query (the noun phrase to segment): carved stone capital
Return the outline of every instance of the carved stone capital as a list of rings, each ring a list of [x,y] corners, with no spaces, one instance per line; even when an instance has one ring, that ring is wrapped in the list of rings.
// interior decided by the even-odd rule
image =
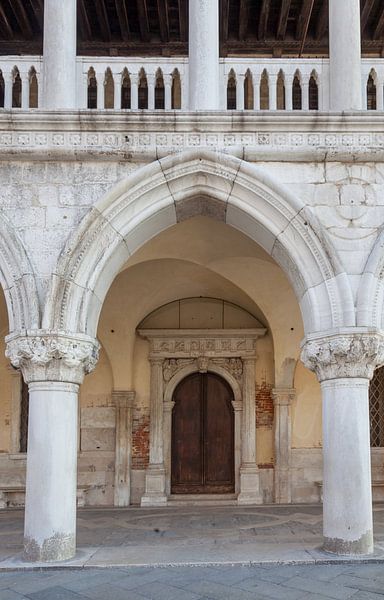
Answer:
[[[272,391],[272,395],[274,402],[274,406],[290,406],[292,402],[296,396],[296,390],[293,388],[273,388]]]
[[[352,333],[341,333],[307,340],[302,349],[301,360],[307,368],[315,372],[320,382],[327,380],[341,378],[364,378],[371,379],[375,368],[381,366],[384,362],[384,337],[381,333],[365,331],[356,331]]]
[[[98,341],[84,334],[73,334],[60,331],[38,330],[30,330],[25,332],[13,334],[6,338],[6,354],[13,366],[21,370],[26,383],[41,381],[60,381],[79,384],[83,381],[84,375],[91,372],[96,367],[100,346]]]
[[[136,393],[135,391],[122,391],[112,391],[112,400],[117,409],[133,409]]]

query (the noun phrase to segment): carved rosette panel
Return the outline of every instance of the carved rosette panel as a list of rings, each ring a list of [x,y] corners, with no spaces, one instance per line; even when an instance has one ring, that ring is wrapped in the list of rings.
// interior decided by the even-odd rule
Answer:
[[[307,341],[302,349],[301,360],[307,368],[315,372],[320,382],[325,380],[350,377],[371,379],[375,368],[381,366],[384,362],[384,337],[379,334],[362,333],[358,333],[330,336]]]
[[[91,372],[97,364],[100,346],[97,340],[85,335],[72,335],[61,332],[38,330],[36,331],[29,331],[24,335],[15,334],[7,338],[6,354],[13,366],[21,370],[25,381],[29,383],[35,381],[60,381],[80,384],[83,380],[84,375]]]

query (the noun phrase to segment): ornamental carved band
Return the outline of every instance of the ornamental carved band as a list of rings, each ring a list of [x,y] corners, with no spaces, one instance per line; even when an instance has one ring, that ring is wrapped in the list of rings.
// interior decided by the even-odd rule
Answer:
[[[81,384],[85,374],[89,373],[96,367],[100,346],[96,340],[85,335],[72,335],[58,332],[38,330],[36,331],[29,331],[24,335],[15,334],[7,337],[6,355],[14,367],[21,369],[24,379],[28,383],[35,381],[60,381]]]
[[[384,337],[378,334],[360,333],[349,334],[330,336],[307,341],[302,349],[301,360],[307,368],[315,372],[320,382],[327,380],[341,378],[372,378],[374,369],[384,364]]]

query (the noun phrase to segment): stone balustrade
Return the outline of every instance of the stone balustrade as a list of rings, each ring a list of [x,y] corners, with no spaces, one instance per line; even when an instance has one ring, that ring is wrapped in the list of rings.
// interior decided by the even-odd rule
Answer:
[[[143,110],[163,109],[168,110],[189,110],[188,72],[189,68],[188,58],[141,58],[77,57],[76,105],[78,109]],[[329,59],[307,59],[229,58],[220,60],[220,106],[222,110],[312,110],[329,111]],[[0,108],[37,108],[42,106],[43,75],[42,56],[8,56],[0,58]],[[362,89],[365,109],[384,110],[384,59],[362,59]]]

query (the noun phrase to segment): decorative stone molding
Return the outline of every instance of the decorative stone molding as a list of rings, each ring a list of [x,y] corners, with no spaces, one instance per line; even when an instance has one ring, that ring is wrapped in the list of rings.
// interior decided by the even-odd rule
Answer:
[[[257,339],[267,333],[265,327],[256,329],[210,330],[205,329],[197,330],[138,330],[139,335],[150,342],[149,362],[151,366],[150,425],[150,462],[146,475],[146,489],[141,501],[142,506],[157,506],[167,504],[167,498],[171,490],[171,433],[172,411],[174,404],[172,400],[173,392],[184,377],[195,372],[205,373],[209,371],[219,373],[231,386],[234,392],[235,430],[235,488],[238,495],[238,503],[247,504],[260,503],[262,499],[260,493],[259,474],[256,461],[255,376],[256,345]]]
[[[332,335],[307,340],[303,346],[301,357],[303,364],[309,369],[315,372],[320,382],[326,380],[341,378],[364,378],[371,379],[375,368],[384,364],[384,334],[357,329],[352,332],[342,332]]]
[[[83,334],[74,334],[44,330],[29,330],[22,334],[18,333],[7,337],[6,355],[14,367],[21,369],[24,379],[27,383],[37,381],[61,381],[79,384],[83,381],[84,375],[91,372],[96,366],[100,346],[97,340]]]
[[[223,358],[227,359],[236,358],[256,358],[256,342],[258,338],[264,336],[267,330],[263,328],[253,329],[215,330],[201,330],[197,329],[185,330],[138,330],[139,335],[150,341],[150,359],[159,358],[170,359],[168,366],[176,369],[179,359],[197,359],[201,362],[202,358]]]
[[[293,388],[275,388],[271,390],[275,408],[279,406],[290,406],[292,402],[296,396],[296,390]]]

